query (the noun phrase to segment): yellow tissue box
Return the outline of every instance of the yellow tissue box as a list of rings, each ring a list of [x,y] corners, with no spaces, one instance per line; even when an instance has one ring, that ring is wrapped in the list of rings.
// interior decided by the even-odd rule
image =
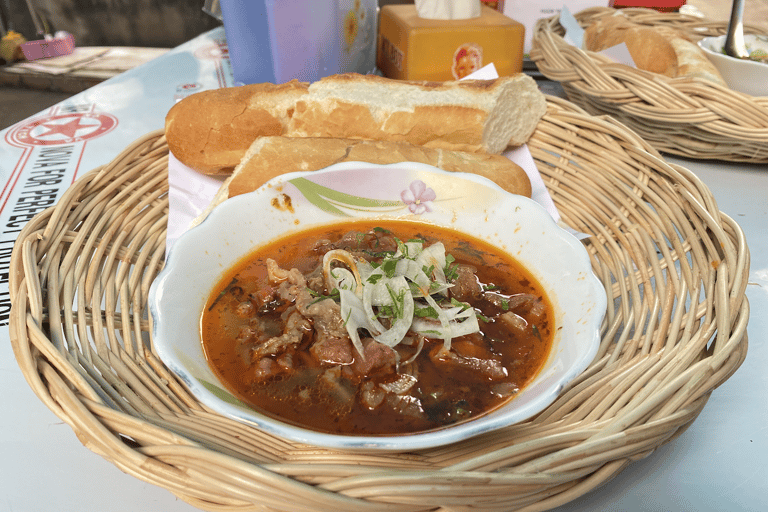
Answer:
[[[493,63],[499,75],[506,76],[521,72],[522,68],[525,30],[524,25],[489,7],[483,5],[480,17],[458,20],[434,20],[419,17],[414,4],[381,6],[377,50],[377,66],[386,77],[396,79],[441,81],[459,79],[488,64]]]

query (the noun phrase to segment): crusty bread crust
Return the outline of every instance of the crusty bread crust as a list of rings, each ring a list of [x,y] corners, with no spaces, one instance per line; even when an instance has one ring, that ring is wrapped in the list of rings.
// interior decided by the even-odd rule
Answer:
[[[206,174],[229,174],[239,163],[248,147],[257,137],[283,134],[297,100],[307,92],[308,84],[294,80],[284,84],[261,83],[236,87],[202,91],[184,98],[173,106],[166,115],[165,132],[169,148],[176,158],[187,166]]]
[[[205,174],[229,174],[243,157],[253,141],[262,136],[322,137],[401,141],[432,148],[499,153],[509,146],[519,146],[528,140],[546,110],[546,100],[533,79],[523,74],[486,81],[418,82],[398,81],[372,75],[342,74],[324,78],[310,85],[295,81],[280,85],[258,84],[200,92],[183,99],[170,110],[166,118],[166,135],[171,152],[184,164]]]
[[[390,164],[402,162],[414,162],[428,164],[450,172],[464,172],[477,174],[491,180],[508,192],[529,197],[532,193],[530,180],[522,168],[504,156],[485,153],[464,152],[425,147],[403,142],[308,137],[296,138],[277,136],[267,136],[255,140],[231,176],[226,179],[206,211],[199,217],[198,222],[203,218],[217,205],[229,198],[256,190],[272,178],[286,173],[302,171],[308,172],[318,170],[337,163],[355,161],[379,164]]]
[[[228,197],[253,191],[274,177],[289,172],[318,170],[340,162],[357,161],[379,164],[389,164],[409,161],[428,164],[450,172],[465,172],[477,174],[490,179],[509,192],[530,197],[531,193],[531,184],[523,169],[504,156],[485,153],[472,153],[424,147],[403,142],[357,140],[353,139],[321,138],[263,137],[255,141],[228,183]]]

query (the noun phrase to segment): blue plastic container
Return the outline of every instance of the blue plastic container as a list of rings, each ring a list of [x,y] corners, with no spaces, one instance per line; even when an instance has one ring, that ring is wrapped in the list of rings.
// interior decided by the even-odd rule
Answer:
[[[244,84],[266,82],[283,83],[295,78],[304,81],[311,82],[328,75],[345,72],[369,73],[375,71],[376,35],[376,0],[221,0],[222,17],[235,81]]]

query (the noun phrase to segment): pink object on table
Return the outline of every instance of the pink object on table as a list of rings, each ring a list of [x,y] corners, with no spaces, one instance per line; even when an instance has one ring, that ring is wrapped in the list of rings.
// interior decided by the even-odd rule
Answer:
[[[48,39],[30,41],[20,45],[23,53],[27,60],[33,60],[71,54],[75,48],[75,42],[72,34],[67,33],[61,36]]]

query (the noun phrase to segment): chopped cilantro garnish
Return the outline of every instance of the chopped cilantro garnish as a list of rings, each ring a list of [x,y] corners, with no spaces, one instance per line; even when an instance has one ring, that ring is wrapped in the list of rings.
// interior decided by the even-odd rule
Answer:
[[[447,253],[446,258],[446,265],[444,271],[445,276],[448,281],[453,281],[458,277],[458,273],[457,269],[458,265],[455,261],[455,258],[451,255]]]
[[[363,253],[367,254],[373,258],[384,258],[392,256],[393,252],[389,251],[376,251],[364,250]],[[379,265],[374,261],[369,263],[375,268]]]
[[[402,289],[398,294],[393,290],[389,284],[387,284],[386,288],[393,302],[393,318],[398,319],[402,318],[404,313],[404,303],[406,290]]]
[[[466,303],[459,301],[453,297],[451,297],[450,301],[453,306],[457,307],[461,307],[463,311],[469,308],[471,306],[467,303]]]
[[[424,318],[430,318],[437,319],[439,318],[437,313],[433,307],[429,306],[430,307],[416,308],[414,311],[414,316]]]
[[[386,277],[390,279],[394,277],[395,275],[397,264],[397,260],[393,259],[386,259],[381,263],[380,267],[383,271],[385,273]]]
[[[309,304],[311,305],[326,299],[331,299],[337,302],[341,301],[340,300],[340,291],[335,288],[327,295],[316,292],[310,288],[307,289],[310,295],[316,298]]]
[[[397,238],[395,238],[396,243],[400,251],[405,258],[409,258],[407,246],[400,240]]]

